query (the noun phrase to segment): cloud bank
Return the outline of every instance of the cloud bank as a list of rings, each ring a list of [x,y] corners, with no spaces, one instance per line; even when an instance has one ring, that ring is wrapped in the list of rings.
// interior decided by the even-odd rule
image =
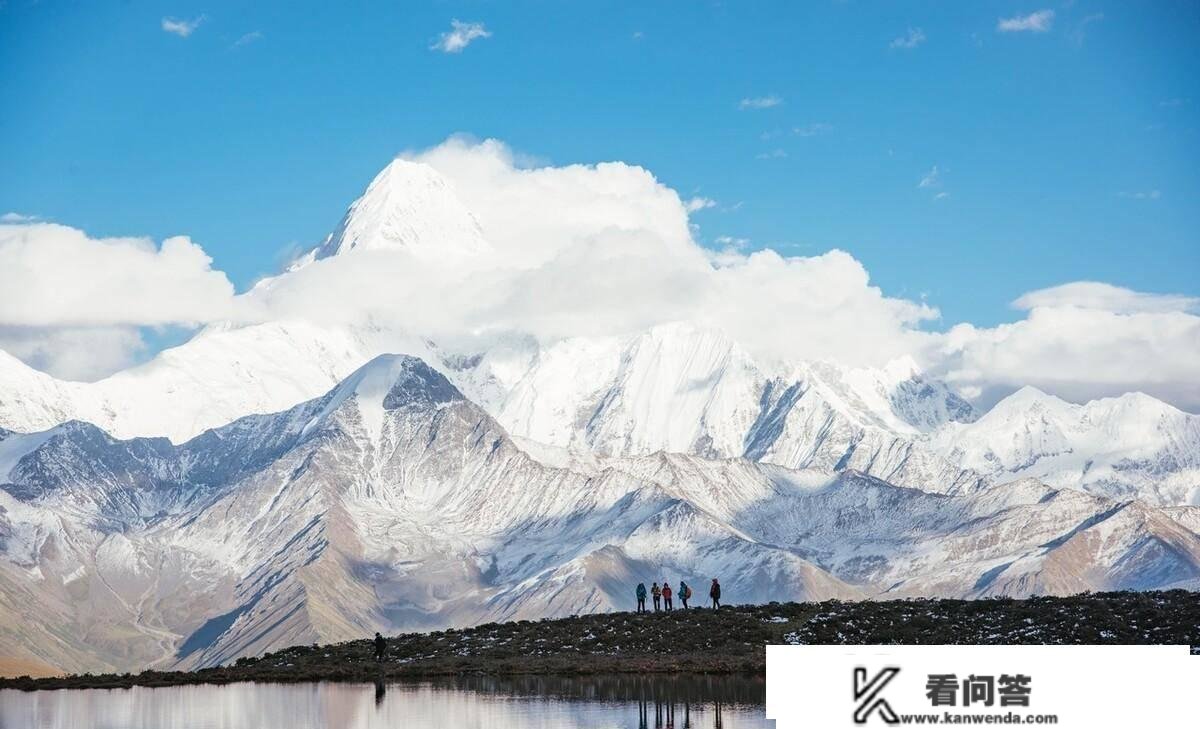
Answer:
[[[1017,321],[987,329],[963,322],[938,332],[939,311],[924,302],[889,296],[872,284],[864,265],[844,250],[813,256],[785,256],[773,250],[750,251],[732,244],[717,252],[697,244],[689,216],[707,207],[703,198],[685,199],[641,167],[618,162],[591,165],[529,166],[501,142],[454,139],[403,158],[435,169],[446,182],[446,191],[471,211],[492,248],[468,259],[415,257],[400,250],[361,250],[312,262],[239,296],[198,246],[185,238],[170,238],[157,247],[143,239],[91,239],[78,230],[47,224],[0,225],[0,347],[42,367],[57,359],[59,371],[78,369],[76,353],[103,332],[129,332],[145,326],[298,318],[326,324],[370,324],[434,338],[445,346],[468,352],[500,337],[531,336],[546,342],[574,336],[630,335],[662,322],[685,320],[721,328],[759,357],[788,360],[827,359],[849,366],[880,366],[906,356],[986,404],[1026,383],[1076,401],[1139,389],[1195,412],[1200,403],[1200,303],[1195,297],[1148,294],[1097,282],[1078,282],[1027,293],[1012,303]],[[107,362],[119,362],[142,343],[135,337],[112,336]]]
[[[223,319],[235,313],[234,287],[223,273],[212,270],[210,257],[187,237],[172,237],[157,246],[147,238],[92,239],[81,231],[61,225],[42,223],[0,225],[0,347],[39,368],[69,379],[88,379],[126,366],[143,345],[138,328],[181,324],[192,325]]]

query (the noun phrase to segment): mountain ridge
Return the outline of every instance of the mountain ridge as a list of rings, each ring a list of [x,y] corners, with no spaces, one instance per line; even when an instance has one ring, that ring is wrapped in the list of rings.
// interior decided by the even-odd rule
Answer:
[[[291,644],[345,639],[379,630],[423,629],[615,609],[627,603],[629,586],[659,575],[701,586],[717,574],[733,601],[923,595],[966,597],[1066,593],[1089,589],[1149,589],[1200,578],[1200,539],[1192,506],[1170,512],[1024,481],[942,493],[902,487],[863,473],[790,469],[740,458],[715,459],[665,452],[635,457],[604,457],[582,472],[542,463],[521,449],[496,420],[464,395],[446,376],[416,357],[397,355],[377,358],[319,397],[273,415],[251,415],[176,446],[165,439],[115,440],[91,424],[62,426],[18,456],[0,485],[0,609],[15,634],[0,632],[0,650],[68,670],[215,665]],[[5,432],[0,447],[32,437]]]

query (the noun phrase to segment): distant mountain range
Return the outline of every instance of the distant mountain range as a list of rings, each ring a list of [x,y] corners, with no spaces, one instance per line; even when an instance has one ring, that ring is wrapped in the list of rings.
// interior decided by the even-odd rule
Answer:
[[[341,640],[372,633],[627,608],[637,581],[685,579],[703,594],[710,577],[720,576],[730,602],[931,595],[973,597],[1200,585],[1200,420],[1140,393],[1076,406],[1026,387],[984,413],[908,360],[879,369],[849,369],[825,362],[761,362],[717,330],[680,321],[626,337],[566,339],[547,344],[516,336],[478,352],[456,351],[415,335],[369,326],[279,322],[214,326],[147,363],[94,383],[61,382],[0,351],[0,654],[70,670],[209,665],[293,643]],[[423,255],[468,255],[489,245],[476,222],[430,167],[398,160],[381,173],[327,241],[280,277],[327,257],[389,247]],[[448,254],[429,243],[439,235],[459,242]]]

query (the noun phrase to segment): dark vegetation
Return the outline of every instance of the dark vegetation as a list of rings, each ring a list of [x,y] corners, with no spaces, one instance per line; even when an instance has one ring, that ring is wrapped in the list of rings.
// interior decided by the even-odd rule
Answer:
[[[386,659],[376,663],[369,638],[325,646],[296,646],[253,658],[239,659],[234,665],[188,672],[145,671],[139,674],[90,674],[53,678],[0,679],[0,688],[37,689],[90,687],[105,688],[255,681],[283,682],[392,680],[456,676],[565,676],[616,674],[763,674],[766,644],[1200,644],[1200,594],[1178,590],[1166,592],[1123,592],[1023,599],[862,601],[728,606],[717,612],[701,608],[654,614],[606,613],[555,619],[486,624],[467,629],[405,634],[389,638]]]

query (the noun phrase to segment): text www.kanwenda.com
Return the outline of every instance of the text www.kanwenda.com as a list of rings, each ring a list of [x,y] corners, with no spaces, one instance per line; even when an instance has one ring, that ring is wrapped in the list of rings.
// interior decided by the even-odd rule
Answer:
[[[1051,725],[1059,723],[1057,714],[1031,715],[1022,715],[1013,713],[999,714],[955,714],[947,712],[941,714],[898,714],[899,724],[968,725],[1015,725],[1026,724]]]

